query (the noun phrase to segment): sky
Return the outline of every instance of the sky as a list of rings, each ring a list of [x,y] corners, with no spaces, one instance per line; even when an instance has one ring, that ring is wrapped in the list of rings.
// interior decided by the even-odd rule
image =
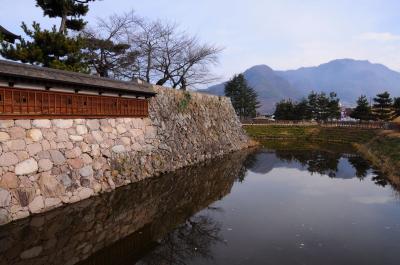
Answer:
[[[242,72],[253,65],[265,64],[276,70],[296,69],[303,66],[314,66],[335,59],[348,58],[368,60],[374,63],[381,63],[396,71],[400,71],[400,0],[253,0],[109,0],[102,0],[91,3],[89,12],[86,18],[91,23],[95,23],[97,17],[107,17],[113,14],[118,14],[132,10],[139,16],[154,20],[158,19],[179,24],[182,29],[204,41],[224,48],[219,63],[214,70],[223,80],[230,78],[233,74]],[[58,25],[60,21],[43,17],[41,9],[35,6],[35,0],[0,0],[0,24],[17,34],[21,34],[20,25],[23,20],[29,24],[34,20],[39,22],[44,26]]]

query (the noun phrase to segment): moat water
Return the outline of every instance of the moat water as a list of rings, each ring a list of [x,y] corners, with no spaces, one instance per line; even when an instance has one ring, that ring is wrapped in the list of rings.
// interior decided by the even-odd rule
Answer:
[[[399,181],[387,178],[346,146],[298,146],[290,149],[279,146],[271,146],[251,151],[238,152],[204,164],[188,168],[121,188],[116,191],[47,213],[0,227],[0,264],[14,265],[39,264],[103,264],[108,265],[219,264],[264,264],[284,265],[303,264],[342,264],[383,265],[400,264],[400,210]]]

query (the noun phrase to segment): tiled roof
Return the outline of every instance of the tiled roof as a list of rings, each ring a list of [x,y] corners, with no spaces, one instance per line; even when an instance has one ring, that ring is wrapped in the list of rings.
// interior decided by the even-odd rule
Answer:
[[[14,34],[6,29],[0,25],[0,32],[3,36],[5,40],[13,43],[16,39],[20,39],[20,36],[19,36],[15,34]]]
[[[155,93],[151,85],[145,83],[141,84],[133,81],[123,81],[117,80],[85,74],[49,68],[30,65],[2,60],[0,60],[0,78],[5,79],[10,79],[10,78],[23,81],[29,81],[42,82],[48,84],[70,86],[74,88],[83,88],[105,92],[114,92],[130,94],[139,94],[149,96],[154,96]]]

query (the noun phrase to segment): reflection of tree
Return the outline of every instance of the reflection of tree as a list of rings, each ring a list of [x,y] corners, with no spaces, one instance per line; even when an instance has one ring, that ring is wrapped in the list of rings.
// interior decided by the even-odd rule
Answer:
[[[244,181],[246,174],[249,168],[252,168],[257,161],[257,154],[258,156],[259,152],[253,152],[249,154],[248,154],[246,158],[242,164],[242,166],[239,171],[237,175],[237,181],[241,183]]]
[[[332,178],[336,178],[336,173],[338,170],[338,165],[341,155],[342,154],[330,153],[325,153],[325,154],[317,152],[318,153],[311,152],[311,157],[308,161],[307,164],[308,168],[306,169],[312,173],[326,174],[327,175]]]
[[[375,176],[372,177],[372,182],[373,180],[375,184],[384,187],[386,186],[391,183],[389,181],[387,178],[383,173],[378,170],[374,170],[373,172]]]
[[[348,160],[351,165],[355,168],[356,172],[356,176],[361,180],[362,180],[366,177],[368,172],[371,168],[370,164],[364,159],[359,156],[353,156],[355,157],[350,157]]]
[[[212,260],[211,250],[211,246],[215,244],[223,241],[219,234],[222,226],[207,215],[195,215],[179,226],[173,231],[169,233],[159,241],[159,246],[153,251],[139,262],[139,264],[154,265],[185,265],[194,258],[199,257],[209,260]]]
[[[289,152],[282,150],[277,150],[276,154],[279,159],[289,162],[296,161],[300,163],[304,167],[306,167],[309,172],[314,173],[325,174],[333,178],[336,177],[336,173],[338,170],[338,164],[340,159],[342,155],[339,153],[332,153],[320,151],[316,150],[317,151],[307,151],[295,152],[291,151]]]

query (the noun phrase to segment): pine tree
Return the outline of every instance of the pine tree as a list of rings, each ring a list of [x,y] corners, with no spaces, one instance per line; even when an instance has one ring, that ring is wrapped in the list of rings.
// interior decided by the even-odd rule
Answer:
[[[294,120],[307,120],[311,119],[311,115],[307,99],[302,99],[301,101],[297,103],[294,107],[295,116]]]
[[[398,117],[400,116],[400,97],[395,97],[397,98],[394,98],[393,104],[393,108],[395,112],[395,116]]]
[[[136,57],[137,53],[129,51],[130,45],[121,43],[116,43],[110,40],[93,37],[84,37],[85,48],[83,53],[85,60],[91,68],[95,70],[97,74],[103,77],[109,77],[111,72],[116,73],[125,66],[125,67],[129,66]]]
[[[314,119],[318,120],[319,114],[320,113],[318,101],[318,94],[313,91],[308,95],[307,102],[308,100],[308,107],[310,114],[310,119]]]
[[[86,23],[81,17],[86,15],[89,9],[88,7],[88,3],[95,0],[36,0],[36,6],[40,7],[43,11],[45,16],[49,16],[51,18],[61,18],[61,21],[59,29],[59,33],[66,33],[67,29],[78,31],[82,30],[86,24]]]
[[[328,97],[324,92],[319,93],[311,92],[308,97],[309,118],[317,120],[321,120],[325,121],[331,119],[336,119],[340,118],[340,112],[339,99],[335,93],[331,92]]]
[[[47,67],[79,72],[86,72],[86,65],[82,61],[82,57],[81,50],[82,42],[80,38],[74,38],[68,37],[61,33],[58,32],[54,26],[51,30],[42,30],[39,24],[34,22],[33,25],[33,30],[31,30],[23,23],[22,28],[26,35],[32,40],[21,39],[19,43],[13,44],[2,42],[2,49],[0,50],[0,54],[4,57],[11,60]]]
[[[276,108],[274,113],[275,119],[280,120],[297,120],[296,109],[295,111],[296,105],[290,100],[283,100],[277,103],[276,104]]]
[[[257,99],[257,94],[253,88],[249,87],[245,79],[243,74],[239,74],[234,76],[225,86],[224,92],[227,97],[230,97],[232,104],[238,116],[243,118],[246,117],[255,117],[257,108],[259,107],[259,103]]]
[[[357,101],[357,105],[350,115],[351,118],[362,120],[370,120],[372,119],[372,115],[371,108],[368,101],[367,97],[364,95],[363,95],[359,97]]]
[[[392,120],[394,117],[394,113],[392,103],[393,101],[388,92],[384,92],[384,93],[379,94],[378,93],[374,99],[373,112],[374,115],[377,120],[388,121]]]
[[[31,30],[24,22],[21,26],[27,38],[23,38],[18,42],[14,44],[5,41],[1,41],[0,55],[7,59],[48,67],[79,72],[88,72],[88,68],[82,57],[81,50],[84,44],[82,39],[79,35],[74,37],[68,36],[68,29],[73,30],[80,30],[84,27],[85,23],[80,17],[85,15],[88,11],[87,3],[95,0],[37,0],[37,6],[43,9],[44,14],[52,18],[57,17],[61,17],[61,24],[58,31],[55,26],[50,30],[41,29],[39,23],[33,22]]]
[[[327,106],[327,119],[333,120],[338,119],[339,119],[341,115],[339,101],[340,103],[340,99],[338,98],[336,93],[332,92],[329,95]]]

